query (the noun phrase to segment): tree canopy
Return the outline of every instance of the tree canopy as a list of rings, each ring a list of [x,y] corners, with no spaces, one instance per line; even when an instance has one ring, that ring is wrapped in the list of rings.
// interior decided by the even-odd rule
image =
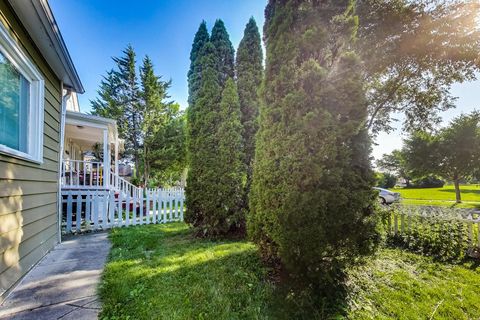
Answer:
[[[404,151],[407,164],[412,173],[418,176],[430,174],[435,174],[454,182],[456,191],[456,198],[457,202],[461,202],[460,188],[460,181],[474,174],[476,170],[480,167],[478,160],[480,155],[480,114],[474,111],[472,114],[462,115],[454,119],[447,127],[443,128],[437,132],[417,131],[404,141]]]
[[[410,181],[412,177],[407,165],[404,152],[401,150],[394,150],[389,154],[383,154],[382,158],[376,161],[376,166],[381,170],[393,174],[399,178],[405,179],[408,187],[410,185]]]
[[[431,129],[441,122],[440,112],[454,107],[455,99],[450,90],[453,83],[474,80],[480,68],[480,31],[478,21],[480,10],[480,4],[473,0],[462,1],[440,0],[436,1],[426,0],[415,1],[405,0],[358,0],[359,25],[357,47],[363,61],[369,109],[368,129],[375,134],[381,131],[391,132],[398,116],[404,119],[403,128],[409,130],[421,127]]]
[[[99,97],[92,101],[93,114],[116,120],[119,131],[119,137],[125,140],[125,156],[134,162],[137,174],[136,178],[147,183],[154,169],[154,175],[158,177],[158,170],[167,170],[165,165],[158,167],[158,163],[172,160],[171,156],[165,156],[162,149],[177,150],[176,162],[172,162],[172,168],[180,163],[185,163],[185,141],[184,130],[177,129],[178,136],[174,139],[162,135],[171,135],[171,126],[178,126],[184,122],[178,120],[183,118],[178,106],[169,100],[168,91],[171,85],[171,81],[163,81],[161,77],[156,75],[152,61],[147,55],[143,60],[137,76],[136,53],[130,44],[123,52],[123,56],[112,58],[117,66],[106,74],[101,83],[98,93]],[[158,140],[168,144],[159,145]]]

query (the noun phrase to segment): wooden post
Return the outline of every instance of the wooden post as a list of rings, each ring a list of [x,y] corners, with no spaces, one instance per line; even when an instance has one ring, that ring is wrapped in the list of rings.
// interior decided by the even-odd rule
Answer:
[[[115,137],[114,162],[114,174],[115,172],[114,179],[114,185],[118,187],[119,166],[118,162],[119,154],[119,145],[118,136]]]
[[[109,185],[110,165],[110,151],[108,139],[108,129],[104,129],[103,132],[103,186],[107,189]]]

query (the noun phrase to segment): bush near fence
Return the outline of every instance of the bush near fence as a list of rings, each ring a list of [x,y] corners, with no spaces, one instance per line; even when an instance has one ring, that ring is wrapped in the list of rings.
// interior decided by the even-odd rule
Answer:
[[[432,256],[443,261],[459,260],[469,257],[480,258],[480,216],[478,211],[466,209],[435,207],[426,207],[395,205],[386,208],[382,208],[383,220],[386,231],[386,239],[387,245],[401,247],[422,254]]]

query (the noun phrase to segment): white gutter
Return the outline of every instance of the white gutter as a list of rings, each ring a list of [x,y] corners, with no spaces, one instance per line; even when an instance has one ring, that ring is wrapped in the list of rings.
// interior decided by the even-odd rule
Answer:
[[[71,90],[67,89],[66,94],[62,98],[61,112],[60,127],[60,146],[59,150],[58,183],[58,210],[57,208],[58,214],[58,243],[61,243],[61,234],[62,212],[63,207],[62,200],[63,200],[61,191],[62,187],[62,171],[64,150],[65,128],[65,122],[67,102],[71,95]],[[62,94],[63,92],[63,81],[62,83]]]

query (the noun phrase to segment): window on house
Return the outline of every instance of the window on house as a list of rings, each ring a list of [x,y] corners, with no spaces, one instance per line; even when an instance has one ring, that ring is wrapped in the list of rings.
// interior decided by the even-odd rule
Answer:
[[[0,55],[0,144],[4,145],[15,150],[28,153],[27,136],[28,129],[27,129],[29,101],[30,83],[10,62],[1,52]]]
[[[44,81],[36,67],[22,51],[16,42],[10,36],[4,27],[0,22],[0,153],[36,162],[42,162],[43,138],[43,113]]]

